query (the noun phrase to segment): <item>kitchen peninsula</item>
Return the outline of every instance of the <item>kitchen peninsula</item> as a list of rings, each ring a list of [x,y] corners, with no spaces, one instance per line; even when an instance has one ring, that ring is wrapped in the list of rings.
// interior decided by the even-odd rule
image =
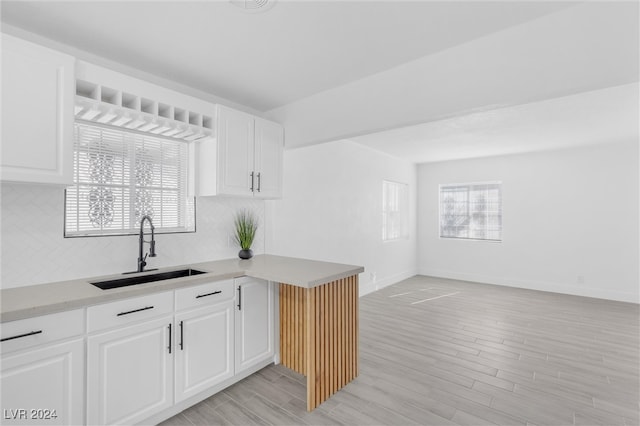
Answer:
[[[277,284],[279,291],[280,358],[283,365],[306,376],[307,384],[307,408],[309,412],[356,377],[358,373],[358,274],[365,270],[357,266],[270,255],[259,255],[249,260],[230,259],[192,264],[186,266],[204,272],[198,275],[102,290],[89,282],[117,279],[123,275],[105,276],[2,290],[0,320],[3,324],[3,341],[9,331],[16,335],[33,332],[30,330],[8,330],[11,323],[18,324],[22,320],[138,297],[179,290],[212,282],[242,277],[250,277]],[[44,333],[25,337],[37,345]],[[158,272],[175,270],[181,267],[163,268]],[[158,273],[154,271],[138,275]]]

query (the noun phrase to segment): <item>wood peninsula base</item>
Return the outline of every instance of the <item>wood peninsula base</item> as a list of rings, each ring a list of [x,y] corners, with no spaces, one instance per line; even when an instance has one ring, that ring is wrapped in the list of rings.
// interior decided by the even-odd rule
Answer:
[[[306,288],[280,283],[279,299],[280,305],[280,346],[281,364],[307,377],[307,410],[311,411],[336,392],[358,376],[358,275],[354,275],[311,288]]]

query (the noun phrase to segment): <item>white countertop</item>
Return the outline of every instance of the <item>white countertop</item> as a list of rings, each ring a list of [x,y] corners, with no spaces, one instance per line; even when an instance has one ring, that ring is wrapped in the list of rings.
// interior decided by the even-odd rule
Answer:
[[[0,290],[0,322],[6,322],[89,306],[116,300],[186,287],[199,284],[242,276],[248,276],[307,288],[311,288],[364,272],[364,267],[350,265],[271,255],[258,255],[249,260],[229,259],[171,267],[143,273],[124,276],[120,274],[81,279]],[[153,282],[106,290],[102,290],[89,283],[94,282],[182,269],[187,267],[207,272],[199,275]]]

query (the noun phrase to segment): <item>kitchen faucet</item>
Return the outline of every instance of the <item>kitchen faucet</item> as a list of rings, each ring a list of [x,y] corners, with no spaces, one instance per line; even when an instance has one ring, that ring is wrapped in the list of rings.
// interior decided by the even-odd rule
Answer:
[[[144,268],[147,264],[146,261],[147,255],[151,257],[156,257],[155,249],[155,245],[154,226],[151,217],[148,215],[144,215],[140,221],[139,246],[139,256],[137,262],[138,266],[137,268],[137,272],[144,272]],[[151,231],[151,241],[144,241],[144,224],[145,220],[149,222],[149,224]],[[150,245],[149,253],[143,255],[143,246],[144,242],[148,242]]]

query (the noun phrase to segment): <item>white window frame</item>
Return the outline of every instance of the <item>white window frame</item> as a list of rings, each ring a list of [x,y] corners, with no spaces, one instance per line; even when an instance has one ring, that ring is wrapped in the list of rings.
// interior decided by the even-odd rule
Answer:
[[[496,243],[502,243],[504,240],[504,230],[502,222],[503,208],[503,199],[502,195],[503,191],[502,181],[480,181],[476,182],[455,183],[441,184],[438,187],[438,235],[441,240],[449,240],[470,241]],[[470,187],[475,186],[482,186],[485,185],[498,185],[500,193],[499,207],[500,221],[500,238],[498,239],[464,237],[448,236],[443,236],[442,228],[443,208],[443,188],[450,187],[455,187],[457,186],[462,187],[466,186]]]
[[[152,191],[154,205],[158,203],[158,192],[160,209],[155,209],[152,219],[156,233],[191,233],[196,231],[196,203],[193,194],[193,172],[192,150],[188,143],[159,135],[144,133],[80,120],[76,120],[74,127],[74,184],[65,190],[64,219],[64,238],[135,235],[139,233],[139,220],[134,213],[136,200],[133,194],[136,189]],[[127,178],[119,184],[89,182],[80,178],[78,145],[79,130],[83,125],[97,132],[124,133],[122,151],[117,151],[116,158],[126,157],[129,170]],[[116,190],[116,196],[123,197],[126,189],[129,196],[124,198],[124,202],[115,206],[122,206],[121,210],[127,210],[127,216],[120,216],[121,226],[108,227],[96,226],[91,229],[79,229],[81,211],[80,204],[85,201],[71,195],[68,191],[75,191],[80,194],[79,188],[89,186],[97,188],[112,188]],[[151,158],[162,158],[158,164],[155,160],[150,163],[159,170],[161,183],[154,182],[151,186],[140,185],[136,178],[136,172],[130,168],[136,163],[136,150],[133,146],[133,140],[140,142],[141,139],[161,145],[160,151],[152,151]],[[166,187],[164,184],[168,170],[164,168],[167,142],[171,144],[186,144],[179,148],[183,156],[179,163],[172,163],[180,165],[176,183],[180,188]],[[162,217],[162,211],[167,208],[163,194],[176,194],[177,198],[169,195],[169,200],[178,199],[177,211],[172,209],[168,213],[173,213],[181,218],[177,226],[166,225]],[[66,224],[69,217],[72,225]],[[117,194],[118,188],[121,188],[121,194]]]
[[[383,180],[382,191],[382,241],[386,242],[409,239],[409,184],[403,182],[399,182],[388,180]],[[387,191],[389,186],[395,187],[398,192],[397,194],[398,198],[396,201],[397,206],[397,210],[388,210],[389,203],[387,201],[388,192]],[[398,217],[391,217],[395,215]]]

